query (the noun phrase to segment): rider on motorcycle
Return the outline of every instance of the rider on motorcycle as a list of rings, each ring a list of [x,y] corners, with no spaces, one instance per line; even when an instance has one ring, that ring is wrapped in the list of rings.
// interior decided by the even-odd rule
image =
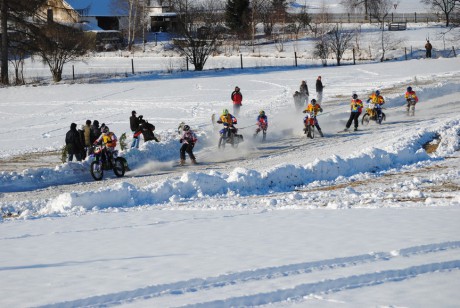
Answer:
[[[225,138],[229,137],[229,131],[231,131],[234,135],[237,131],[237,129],[233,126],[237,124],[237,120],[233,115],[228,112],[228,109],[224,109],[217,123],[222,124],[223,124],[224,128],[218,132]]]
[[[415,90],[414,92],[411,86],[407,87],[407,91],[405,94],[405,98],[407,102],[406,109],[407,115],[409,115],[410,109],[412,105],[412,114],[414,114],[415,110],[415,105],[418,101],[418,98],[415,92]]]
[[[254,137],[256,137],[259,132],[262,131],[266,131],[268,127],[268,119],[266,115],[264,110],[260,110],[259,115],[257,118],[257,124],[258,126],[255,132]]]
[[[97,140],[93,142],[94,145],[98,144],[102,144],[105,150],[104,152],[110,160],[113,156],[114,151],[115,153],[115,148],[117,144],[117,137],[114,133],[110,131],[108,126],[104,126],[102,130],[102,133]]]
[[[374,108],[377,114],[377,120],[380,125],[382,121],[382,105],[385,104],[385,100],[384,100],[383,96],[380,95],[380,91],[378,90],[374,92],[372,92],[367,101],[368,104],[373,104],[374,106]]]
[[[321,106],[317,103],[316,99],[312,99],[311,101],[303,112],[303,113],[307,113],[307,115],[304,119],[305,132],[307,132],[308,131],[307,126],[308,120],[311,116],[314,120],[314,124],[318,131],[321,137],[325,137],[324,136],[318,123],[316,116],[317,116],[318,112],[323,112],[323,110]],[[312,137],[309,132],[307,136],[308,137]]]

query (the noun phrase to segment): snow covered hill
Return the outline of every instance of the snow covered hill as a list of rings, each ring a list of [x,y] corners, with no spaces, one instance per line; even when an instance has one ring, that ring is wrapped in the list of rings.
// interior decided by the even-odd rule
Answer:
[[[455,307],[459,304],[460,258],[459,220],[460,216],[460,63],[457,58],[439,58],[336,67],[203,72],[135,77],[93,84],[61,84],[45,86],[1,88],[0,128],[0,206],[3,212],[20,213],[19,217],[3,218],[0,222],[0,259],[1,307],[102,307],[120,305],[127,307],[243,307],[247,306],[296,307]],[[121,179],[108,172],[102,182],[93,182],[89,172],[89,161],[60,164],[58,153],[70,123],[82,124],[89,119],[107,123],[118,135],[129,131],[128,119],[133,109],[156,125],[161,143],[143,143],[140,148],[122,151],[132,169]],[[292,96],[302,80],[306,80],[314,97],[314,81],[320,74],[325,85],[324,112],[317,117],[326,137],[306,138],[302,131],[303,114],[295,112]],[[236,84],[241,88],[244,98],[238,126],[246,139],[237,149],[217,150],[217,134],[210,117],[231,106],[228,96]],[[386,120],[381,126],[373,122],[356,132],[341,133],[348,118],[350,96],[355,91],[363,100],[376,88],[386,97]],[[200,165],[177,167],[179,143],[176,128],[181,121],[188,123],[200,136],[195,150]],[[270,119],[267,142],[252,138],[259,109],[264,109]],[[414,117],[406,117],[403,94],[410,84],[420,97]],[[48,153],[40,162],[22,167],[21,160],[32,154]]]

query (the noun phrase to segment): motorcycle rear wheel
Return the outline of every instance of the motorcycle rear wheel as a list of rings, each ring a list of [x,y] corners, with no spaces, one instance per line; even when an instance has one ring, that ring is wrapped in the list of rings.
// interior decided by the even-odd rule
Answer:
[[[103,174],[102,163],[98,161],[93,161],[90,166],[90,172],[94,180],[98,181],[102,180],[103,176]]]

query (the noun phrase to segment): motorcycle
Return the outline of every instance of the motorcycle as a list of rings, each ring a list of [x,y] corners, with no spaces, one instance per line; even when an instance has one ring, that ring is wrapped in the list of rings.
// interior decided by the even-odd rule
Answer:
[[[377,122],[375,123],[381,124],[381,122],[386,120],[386,116],[384,112],[382,110],[381,113],[381,119],[378,118],[378,114],[376,109],[377,109],[374,104],[369,104],[366,108],[365,114],[363,115],[362,120],[362,125],[366,126],[367,125],[368,125],[371,120]]]
[[[118,157],[118,152],[117,150],[110,152],[102,145],[93,146],[92,154],[91,152],[90,156],[93,160],[90,166],[90,172],[94,180],[98,181],[102,180],[104,172],[108,170],[113,170],[117,177],[123,177],[127,169],[127,163],[126,159],[122,157]]]
[[[240,142],[243,142],[244,140],[243,136],[241,134],[237,134],[238,130],[236,127],[232,127],[232,130],[227,127],[226,127],[219,131],[220,135],[220,136],[218,144],[218,148],[225,148],[225,144],[229,144],[233,147],[236,148]]]
[[[308,115],[304,118],[305,129],[304,127],[304,134],[307,134],[307,137],[314,139],[315,133],[315,119],[314,115],[310,114],[306,114]]]

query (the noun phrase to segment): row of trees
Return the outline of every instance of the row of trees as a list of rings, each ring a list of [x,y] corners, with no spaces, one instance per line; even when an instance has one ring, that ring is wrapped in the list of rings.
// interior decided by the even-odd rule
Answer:
[[[62,71],[65,64],[85,54],[94,44],[93,39],[86,35],[79,29],[54,22],[42,9],[48,0],[0,0],[1,49],[1,83],[7,86],[10,82],[9,77],[8,63],[12,62],[15,72],[15,83],[22,83],[23,79],[21,70],[25,57],[37,57],[49,66],[54,81],[59,82],[62,78]]]
[[[313,27],[311,18],[305,6],[294,14],[288,13],[286,0],[227,0],[225,4],[219,0],[168,0],[173,12],[177,12],[176,37],[176,48],[191,61],[196,70],[202,70],[209,56],[218,51],[219,45],[226,39],[235,39],[255,42],[257,25],[263,25],[263,33],[276,41],[278,36],[274,31],[275,25],[285,33],[293,34],[297,38],[300,31],[310,31],[317,40],[314,53],[318,57],[326,64],[326,60],[330,55],[334,55],[339,65],[345,51],[350,48],[357,31],[353,29],[344,29],[342,25],[329,23],[326,10],[323,18]],[[45,4],[49,5],[56,1],[48,0],[0,0],[1,50],[1,84],[9,84],[8,61],[12,62],[15,73],[15,83],[22,83],[21,70],[25,57],[37,57],[49,65],[54,81],[61,81],[64,64],[83,55],[94,46],[93,38],[88,37],[81,31],[75,28],[56,23],[45,14],[46,10],[41,10]],[[342,3],[350,10],[364,11],[368,15],[381,22],[382,33],[380,41],[383,61],[385,51],[390,44],[389,35],[385,32],[384,21],[397,4],[392,0],[343,0]],[[130,50],[134,42],[134,38],[139,35],[139,28],[144,35],[145,27],[145,0],[117,0],[129,13],[129,21],[127,45]],[[460,0],[420,0],[446,13],[446,25],[456,24],[457,20],[451,16],[459,16]]]

